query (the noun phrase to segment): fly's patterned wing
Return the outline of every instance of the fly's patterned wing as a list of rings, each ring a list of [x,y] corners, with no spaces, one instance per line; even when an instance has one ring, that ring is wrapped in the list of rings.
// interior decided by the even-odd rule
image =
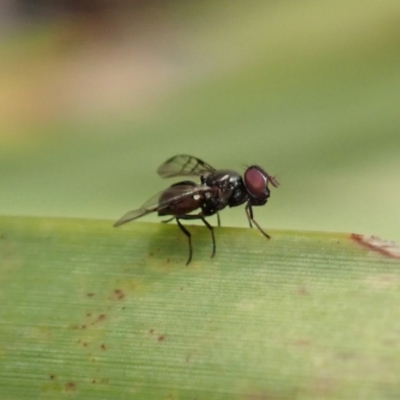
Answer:
[[[195,157],[188,155],[176,155],[163,163],[157,170],[158,175],[163,178],[167,178],[181,176],[200,176],[204,174],[209,173],[215,172],[215,169],[208,164],[201,160]]]
[[[147,201],[139,208],[128,212],[117,221],[114,223],[114,227],[117,227],[128,222],[135,220],[153,212],[160,211],[168,207],[175,202],[198,194],[203,194],[208,192],[212,192],[212,188],[204,185],[197,185],[193,184],[177,184],[172,186],[167,189],[156,194]],[[160,200],[165,193],[168,189],[169,196],[164,200]]]

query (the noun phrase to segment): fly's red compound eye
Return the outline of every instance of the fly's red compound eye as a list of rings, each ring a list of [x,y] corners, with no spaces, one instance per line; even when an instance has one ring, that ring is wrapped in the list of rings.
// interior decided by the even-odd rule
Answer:
[[[244,182],[247,189],[250,195],[257,199],[266,199],[269,195],[269,191],[267,187],[268,179],[268,175],[260,168],[256,166],[250,166],[246,171],[244,175]]]

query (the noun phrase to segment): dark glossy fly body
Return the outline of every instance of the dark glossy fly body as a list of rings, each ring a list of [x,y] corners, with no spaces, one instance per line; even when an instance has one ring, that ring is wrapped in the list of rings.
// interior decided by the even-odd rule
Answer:
[[[163,178],[183,176],[195,176],[200,177],[200,184],[187,180],[176,183],[151,198],[138,209],[128,212],[113,225],[116,227],[156,211],[159,216],[173,216],[164,223],[175,219],[179,227],[188,238],[189,246],[189,257],[186,264],[188,265],[192,258],[192,242],[190,233],[180,221],[200,219],[211,232],[213,248],[211,258],[215,255],[216,248],[214,230],[205,218],[212,215],[217,214],[219,226],[219,216],[218,212],[227,207],[235,207],[246,203],[245,209],[251,228],[253,222],[263,235],[268,238],[270,237],[253,218],[253,206],[260,206],[265,204],[270,196],[269,183],[275,187],[279,186],[278,181],[257,165],[253,165],[247,168],[243,176],[232,170],[217,170],[198,158],[187,155],[178,155],[169,159],[158,168],[157,173]],[[196,214],[190,214],[196,210],[201,210]]]

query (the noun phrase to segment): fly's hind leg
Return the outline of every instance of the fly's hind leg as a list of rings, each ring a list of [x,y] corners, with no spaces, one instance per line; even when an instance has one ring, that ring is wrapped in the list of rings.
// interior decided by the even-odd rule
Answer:
[[[180,216],[176,218],[178,222],[178,218],[180,219],[189,220],[193,220],[200,219],[210,231],[211,232],[212,242],[212,252],[211,257],[214,257],[216,252],[216,244],[215,240],[214,229],[205,218],[203,215],[200,214],[196,215],[186,215]],[[187,264],[190,262],[191,258],[191,252],[190,254],[190,259]],[[190,241],[190,247],[191,245],[191,239]]]
[[[189,257],[186,264],[187,266],[191,262],[193,250],[192,252],[192,246],[191,235],[189,231],[181,224],[180,219],[186,219],[183,217],[176,217],[176,221],[179,227],[183,233],[187,236],[189,245]]]

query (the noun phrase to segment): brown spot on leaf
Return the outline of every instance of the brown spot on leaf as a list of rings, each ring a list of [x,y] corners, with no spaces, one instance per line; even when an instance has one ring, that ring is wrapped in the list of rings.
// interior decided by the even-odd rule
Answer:
[[[92,383],[95,384],[96,382],[95,378],[94,380],[93,378]]]
[[[154,329],[150,329],[149,332],[151,334],[155,333],[154,332]]]
[[[103,344],[99,347],[101,347],[101,349],[105,351],[106,349],[106,348],[105,344]]]
[[[106,315],[105,314],[101,314],[101,316],[100,314],[97,320],[100,322],[106,320]]]
[[[298,288],[297,293],[301,296],[308,296],[310,294],[307,288],[303,285],[302,285]]]
[[[125,297],[125,293],[120,289],[115,289],[114,292],[114,296],[117,298],[115,299],[121,300]]]
[[[95,293],[90,292],[92,293],[87,293],[87,297],[91,297],[95,296]]]
[[[53,380],[55,379],[55,375],[50,375],[50,379]]]
[[[165,339],[165,335],[161,335],[158,337],[158,341],[164,341]]]
[[[87,313],[86,315],[87,317],[91,317],[93,315],[91,313]]]
[[[352,239],[363,246],[369,249],[377,252],[385,256],[393,258],[400,259],[400,248],[395,242],[391,241],[383,240],[378,237],[374,236],[370,236],[357,234],[351,234],[351,239]]]
[[[70,391],[74,391],[76,388],[76,384],[73,382],[67,382],[65,386],[65,390]]]
[[[105,321],[106,317],[106,315],[104,314],[102,314],[100,315],[96,318],[95,316],[91,316],[95,318],[93,318],[91,323],[89,324],[92,326],[93,326],[100,322]]]

